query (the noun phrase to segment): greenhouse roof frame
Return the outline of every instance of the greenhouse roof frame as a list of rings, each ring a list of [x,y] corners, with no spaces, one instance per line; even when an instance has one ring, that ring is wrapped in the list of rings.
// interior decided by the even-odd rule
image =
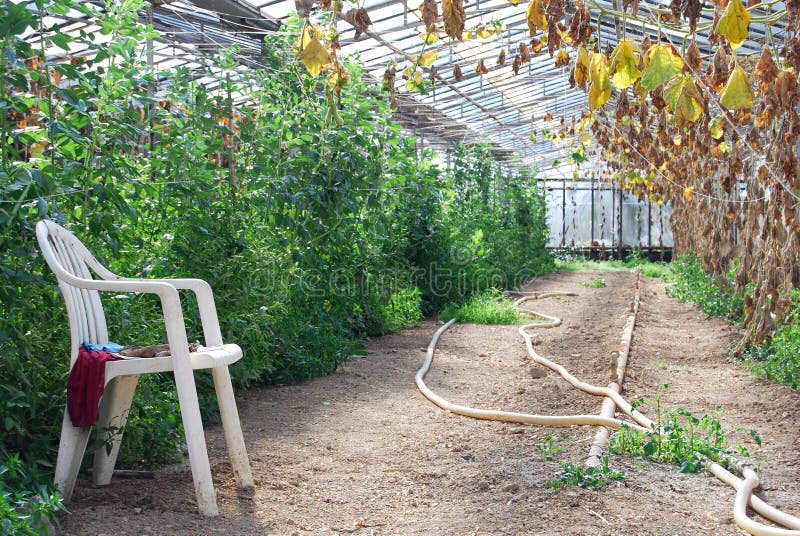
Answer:
[[[425,146],[444,149],[457,142],[490,142],[496,159],[549,170],[565,165],[571,140],[543,136],[547,132],[554,132],[580,118],[587,108],[587,96],[579,89],[570,87],[568,67],[556,68],[546,49],[536,55],[514,75],[511,60],[520,42],[531,41],[525,15],[526,1],[514,6],[507,0],[464,0],[467,29],[496,20],[502,23],[503,32],[490,38],[455,41],[445,37],[429,48],[418,35],[426,30],[418,8],[423,0],[363,0],[360,5],[366,9],[372,23],[362,37],[356,40],[354,27],[342,17],[337,22],[343,56],[359,56],[368,77],[378,82],[389,65],[398,63],[396,119],[409,131],[425,140]],[[161,35],[153,41],[150,58],[157,69],[211,66],[210,53],[236,45],[239,50],[238,58],[243,68],[259,68],[256,57],[262,53],[265,36],[276,31],[295,10],[295,0],[153,0],[141,19],[152,24]],[[679,49],[686,45],[686,32],[656,21],[624,20],[608,15],[596,18],[602,12],[618,11],[619,0],[592,0],[585,3],[595,21],[594,34],[603,48],[625,35],[648,35],[674,44]],[[405,81],[399,76],[403,64],[433,47],[439,55],[431,67],[421,67],[435,82],[427,95],[405,89]],[[750,38],[743,43],[739,55],[759,54],[770,30],[763,24],[750,24]],[[93,23],[76,12],[59,18],[60,31],[68,33],[91,29]],[[646,0],[639,2],[639,13],[654,19],[665,6]],[[697,32],[696,41],[703,55],[711,55],[708,32]],[[787,24],[784,19],[773,26],[771,36],[779,42]],[[755,7],[763,15],[783,8],[782,1],[767,8]],[[699,24],[711,25],[713,12],[702,13]],[[474,68],[482,58],[489,72],[481,75]],[[459,64],[464,78],[455,81],[452,65]],[[496,59],[505,48],[508,59],[503,66]],[[47,51],[48,58],[65,54],[56,48]],[[572,47],[565,47],[572,61],[577,53]],[[567,12],[575,7],[570,1]],[[81,50],[69,50],[74,56]]]

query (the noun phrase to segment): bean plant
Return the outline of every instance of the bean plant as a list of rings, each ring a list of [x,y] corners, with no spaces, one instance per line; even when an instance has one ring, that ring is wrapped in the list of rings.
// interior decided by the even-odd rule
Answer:
[[[69,336],[64,306],[54,279],[39,254],[33,231],[37,220],[48,217],[73,230],[110,269],[129,277],[201,277],[214,289],[224,339],[241,344],[245,357],[231,369],[238,388],[299,381],[335,370],[349,355],[360,352],[363,338],[411,325],[427,314],[491,287],[510,287],[553,266],[544,249],[546,234],[544,197],[535,171],[496,164],[486,146],[454,147],[450,156],[431,153],[393,122],[388,102],[355,62],[347,62],[348,84],[334,88],[308,75],[291,51],[300,31],[300,21],[290,18],[279,33],[267,37],[258,69],[238,70],[235,47],[204,59],[205,67],[157,72],[147,64],[144,44],[155,30],[139,22],[144,0],[100,3],[35,0],[36,12],[19,3],[0,4],[0,226],[0,363],[0,448],[29,467],[49,471],[54,463],[68,371]],[[144,380],[137,393],[124,436],[120,464],[138,467],[170,462],[181,456],[181,427],[170,377]],[[151,345],[165,340],[158,301],[149,295],[103,295],[113,341]],[[64,13],[77,8],[97,21],[97,30],[68,35],[51,26],[47,13]],[[209,375],[197,375],[203,413],[212,419],[216,409]],[[190,339],[202,338],[195,305],[190,297],[184,303]],[[46,46],[64,50],[63,59],[44,55]],[[45,37],[34,47],[24,38],[33,32]],[[69,54],[73,42],[86,50],[78,57]]]

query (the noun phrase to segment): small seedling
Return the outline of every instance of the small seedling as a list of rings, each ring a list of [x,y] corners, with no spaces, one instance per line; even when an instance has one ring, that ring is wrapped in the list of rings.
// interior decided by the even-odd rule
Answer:
[[[563,449],[559,443],[559,436],[548,432],[540,442],[536,443],[535,447],[544,461],[552,461]]]

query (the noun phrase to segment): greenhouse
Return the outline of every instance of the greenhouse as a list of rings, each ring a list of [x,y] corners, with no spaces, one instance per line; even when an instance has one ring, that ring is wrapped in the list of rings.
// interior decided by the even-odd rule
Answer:
[[[574,0],[6,0],[0,7],[0,297],[0,535],[62,534],[499,535],[635,534],[800,535],[800,2],[796,0]]]

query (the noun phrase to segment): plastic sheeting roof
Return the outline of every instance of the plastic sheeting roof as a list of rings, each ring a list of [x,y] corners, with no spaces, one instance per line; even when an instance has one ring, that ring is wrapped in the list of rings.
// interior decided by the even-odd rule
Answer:
[[[362,0],[372,22],[366,34],[356,41],[354,28],[343,19],[337,22],[343,55],[358,55],[369,76],[379,81],[390,62],[398,63],[396,119],[428,145],[442,149],[458,141],[492,143],[497,160],[517,159],[523,165],[537,166],[544,171],[552,169],[554,161],[565,161],[569,139],[549,140],[542,135],[546,131],[556,131],[580,117],[586,108],[587,97],[581,90],[570,88],[568,67],[556,68],[546,48],[514,74],[511,63],[520,43],[531,40],[525,16],[527,1],[515,6],[507,0],[465,0],[466,29],[499,20],[504,28],[501,34],[485,39],[453,41],[446,37],[424,50],[438,49],[438,58],[433,65],[434,86],[427,95],[405,91],[405,81],[398,75],[405,61],[421,53],[425,45],[419,35],[425,29],[418,9],[423,0]],[[208,65],[207,53],[238,45],[243,68],[259,68],[254,58],[261,53],[264,36],[277,30],[282,22],[295,11],[295,0],[153,0],[153,7],[141,16],[161,33],[153,46],[152,59],[159,69]],[[618,11],[619,0],[587,0],[586,5],[593,17],[595,34],[603,48],[615,45],[621,35],[661,37],[680,49],[688,43],[685,31],[657,22],[658,10],[666,7],[647,0],[639,0],[639,20],[622,20],[607,13],[597,22],[600,11]],[[768,31],[763,24],[750,23],[750,37],[739,50],[738,56],[760,53]],[[78,15],[63,17],[62,32],[91,29],[92,23]],[[752,16],[762,16],[785,8],[782,1],[765,8],[755,7]],[[772,28],[772,36],[779,44],[786,29],[786,21],[778,21]],[[710,54],[707,32],[698,31],[697,43],[703,53]],[[702,13],[699,25],[710,26],[714,12],[711,8]],[[481,58],[490,72],[480,76],[474,69]],[[452,72],[454,64],[460,67],[464,78],[457,82]],[[508,53],[505,65],[499,65],[497,59],[503,49]],[[572,59],[576,51],[566,46]]]

